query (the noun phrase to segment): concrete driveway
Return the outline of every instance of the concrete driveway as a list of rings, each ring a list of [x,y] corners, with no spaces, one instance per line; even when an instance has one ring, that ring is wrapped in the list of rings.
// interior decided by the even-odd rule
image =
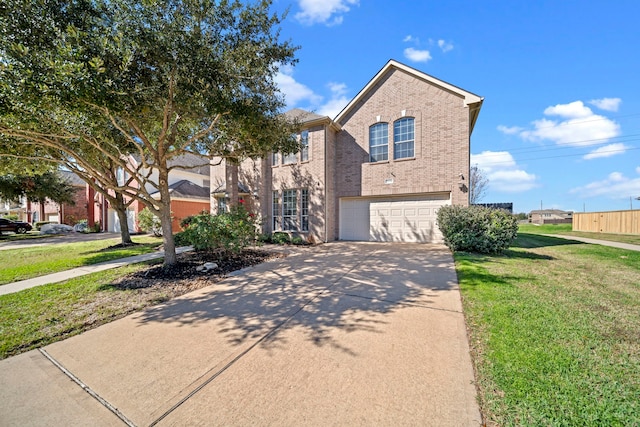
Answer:
[[[477,426],[481,424],[461,303],[452,258],[446,247],[435,245],[357,243],[342,242],[295,250],[287,258],[270,262],[231,277],[220,283],[109,324],[83,334],[0,362],[0,425],[227,425],[368,425]]]

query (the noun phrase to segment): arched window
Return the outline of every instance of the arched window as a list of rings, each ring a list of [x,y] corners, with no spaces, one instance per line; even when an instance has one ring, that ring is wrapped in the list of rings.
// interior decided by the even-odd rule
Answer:
[[[378,123],[369,127],[369,136],[370,160],[371,162],[386,161],[388,160],[388,123]]]
[[[394,122],[394,159],[411,158],[415,156],[414,149],[415,134],[414,129],[414,118],[406,117],[408,118],[402,118]]]

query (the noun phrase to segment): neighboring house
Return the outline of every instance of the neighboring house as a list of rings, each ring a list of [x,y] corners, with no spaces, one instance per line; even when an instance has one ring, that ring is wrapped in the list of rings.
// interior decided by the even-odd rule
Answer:
[[[27,201],[25,203],[26,222],[34,223],[42,221],[71,225],[75,225],[80,220],[87,219],[87,200],[86,183],[72,172],[60,170],[58,173],[65,180],[73,186],[75,190],[73,198],[74,204],[61,204],[48,200],[43,204]]]
[[[572,223],[573,217],[573,212],[554,209],[548,209],[544,210],[534,210],[529,213],[529,222],[536,224],[551,224]]]
[[[264,233],[287,232],[314,241],[351,240],[380,241],[439,242],[443,239],[436,223],[436,213],[440,206],[452,204],[467,206],[470,147],[470,137],[482,105],[483,98],[393,60],[388,62],[342,111],[335,119],[295,109],[284,114],[301,121],[302,129],[298,136],[302,149],[296,154],[275,153],[267,158],[245,161],[238,167],[217,159],[211,164],[212,212],[224,210],[231,200],[241,199],[264,219]]]
[[[171,209],[173,217],[172,227],[174,232],[180,231],[180,221],[186,217],[210,210],[210,167],[207,160],[192,154],[186,154],[177,157],[169,162],[169,166],[179,165],[180,167],[169,171],[169,186],[171,197]],[[94,200],[94,204],[89,209],[89,225],[99,223],[102,231],[120,232],[120,226],[117,214],[109,205],[101,194],[89,189],[89,199]],[[133,232],[141,231],[137,224],[137,214],[146,207],[143,203],[135,201],[129,206],[127,214],[129,230]],[[159,192],[153,193],[153,187],[149,185],[148,190],[153,198],[159,199]],[[156,182],[158,178],[158,171],[153,171],[149,179]],[[129,160],[136,166],[139,161],[133,157]],[[123,174],[119,179],[124,182],[127,177]]]

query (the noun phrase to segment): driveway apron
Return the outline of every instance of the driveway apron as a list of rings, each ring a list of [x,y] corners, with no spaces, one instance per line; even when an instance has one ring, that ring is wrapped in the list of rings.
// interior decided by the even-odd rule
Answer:
[[[481,424],[463,315],[452,257],[446,248],[436,245],[357,243],[338,242],[295,251],[286,258],[263,264],[213,285],[67,340],[0,362],[0,381],[4,382],[12,363],[30,363],[31,376],[55,375],[55,381],[64,384],[62,370],[55,374],[48,363],[56,363],[97,398],[89,397],[75,382],[41,393],[57,393],[69,425],[78,425],[98,418],[104,426],[125,422],[134,425],[413,425],[463,426]],[[32,407],[44,405],[37,396],[29,395],[29,381],[13,381],[12,397],[0,391],[0,418],[12,425],[28,419],[40,425]],[[101,406],[111,408],[106,417]]]

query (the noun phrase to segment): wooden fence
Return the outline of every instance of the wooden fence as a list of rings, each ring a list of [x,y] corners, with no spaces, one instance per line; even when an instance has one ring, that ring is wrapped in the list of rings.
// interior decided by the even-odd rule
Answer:
[[[580,213],[574,212],[572,226],[573,231],[597,232],[621,234],[640,234],[640,210],[626,210],[624,211],[594,212],[592,213]]]

